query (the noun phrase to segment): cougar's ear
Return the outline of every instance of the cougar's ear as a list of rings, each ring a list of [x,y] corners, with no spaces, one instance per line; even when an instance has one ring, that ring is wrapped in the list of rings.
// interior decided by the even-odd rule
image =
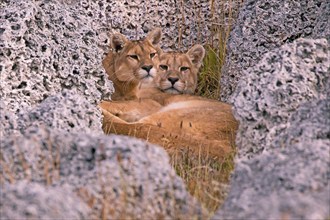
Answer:
[[[203,46],[198,44],[196,45],[195,45],[186,53],[190,59],[193,64],[198,68],[201,66],[203,59],[205,55],[205,50]]]
[[[160,28],[155,28],[155,29],[148,33],[147,37],[145,38],[148,40],[155,46],[157,46],[159,43],[161,39],[162,35],[162,29]]]
[[[119,33],[116,33],[111,36],[111,41],[110,45],[112,49],[116,52],[117,52],[121,51],[124,47],[127,41],[128,41],[126,37],[123,35]]]
[[[162,49],[158,46],[155,48],[159,56],[163,54],[164,53]]]

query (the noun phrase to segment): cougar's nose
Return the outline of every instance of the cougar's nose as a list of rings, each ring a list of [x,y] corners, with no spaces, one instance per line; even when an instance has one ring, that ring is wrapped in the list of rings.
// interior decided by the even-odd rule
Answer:
[[[151,65],[147,65],[149,66],[142,66],[142,69],[147,71],[149,73],[153,66]]]
[[[168,79],[171,83],[173,86],[179,79],[180,78],[173,77],[169,77]]]

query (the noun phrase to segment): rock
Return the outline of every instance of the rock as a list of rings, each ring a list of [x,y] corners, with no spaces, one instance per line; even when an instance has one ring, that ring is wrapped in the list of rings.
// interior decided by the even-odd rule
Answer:
[[[329,21],[330,15],[330,3],[326,1],[323,1],[320,6],[320,16],[317,17],[317,21],[314,28],[313,29],[312,35],[311,37],[315,39],[316,38],[326,38],[328,42],[329,45],[330,41],[330,25]]]
[[[18,127],[16,118],[14,114],[8,110],[6,106],[2,100],[0,100],[0,129],[0,138],[3,137],[5,137],[13,133],[18,130]]]
[[[110,30],[104,19],[99,25],[95,25],[96,21],[90,18],[83,8],[61,4],[57,1],[11,1],[4,7],[0,7],[0,72],[1,76],[0,95],[5,103],[11,111],[18,112],[29,109],[46,98],[59,92],[63,89],[69,89],[85,97],[91,103],[96,104],[102,97],[107,98],[113,90],[111,82],[109,81],[101,64],[105,49],[108,45],[107,38],[103,36]]]
[[[329,45],[326,39],[299,39],[291,43],[286,44],[277,49],[265,54],[258,64],[245,71],[246,78],[239,83],[233,97],[235,115],[240,123],[236,140],[238,151],[235,168],[231,181],[231,188],[224,204],[216,213],[212,219],[326,219],[330,214],[329,206],[330,200],[330,175],[329,171],[330,163],[329,147],[330,143],[330,103],[329,94],[330,90],[329,57]]]
[[[302,104],[296,112],[290,116],[287,127],[285,132],[274,138],[274,139],[270,147],[274,149],[277,146],[283,147],[284,146],[288,146],[299,142],[322,141],[329,143],[328,148],[330,145],[330,96],[326,97],[328,98],[317,100],[303,104]],[[330,84],[330,80],[328,80],[328,84]]]
[[[63,131],[77,133],[82,133],[99,134],[103,133],[102,128],[102,118],[100,110],[94,105],[90,103],[86,97],[75,93],[74,91],[64,89],[63,91],[53,96],[48,97],[38,105],[23,114],[19,114],[18,119],[18,128],[22,134],[27,128],[32,126],[37,127],[44,126]]]
[[[322,99],[329,95],[330,76],[329,71],[329,46],[325,39],[316,40],[300,39],[285,45],[264,55],[264,57],[258,64],[243,72],[247,77],[239,83],[233,97],[235,116],[240,123],[236,138],[236,143],[239,149],[239,156],[253,157],[261,152],[265,149],[269,148],[275,137],[279,136],[290,125],[289,118],[302,103],[315,99]]]
[[[73,193],[70,191],[62,187],[47,187],[44,185],[36,183],[30,183],[26,181],[20,181],[14,184],[7,184],[1,187],[1,194],[0,213],[1,219],[85,219],[89,219],[90,208]]]
[[[326,38],[330,43],[330,28],[329,24],[330,16],[330,2],[321,0],[294,0],[290,1],[264,0],[249,0],[245,1],[238,18],[227,43],[227,54],[225,64],[222,70],[221,78],[220,82],[221,86],[221,100],[233,103],[232,96],[240,79],[246,78],[248,73],[246,70],[255,65],[263,58],[266,53],[287,43],[289,43],[299,38]]]
[[[330,202],[330,177],[329,173],[330,161],[329,149],[330,143],[330,98],[320,100],[314,100],[303,105],[296,110],[296,113],[289,118],[290,126],[278,137],[274,140],[273,144],[277,148],[272,148],[250,159],[244,158],[238,160],[232,179],[231,189],[223,207],[217,212],[213,219],[262,219],[266,218],[275,219],[326,219],[330,214],[329,206]],[[312,131],[309,135],[308,131]]]
[[[3,180],[6,183],[22,180],[26,180],[44,185],[59,187],[69,186],[92,210],[91,218],[109,218],[113,219],[126,218],[151,219],[156,217],[174,219],[195,218],[199,219],[203,217],[202,209],[186,190],[183,181],[177,175],[169,163],[169,158],[164,149],[133,138],[112,135],[108,136],[83,133],[63,132],[45,127],[32,127],[26,129],[23,136],[13,135],[1,140],[2,163],[6,165],[0,170],[4,173]]]

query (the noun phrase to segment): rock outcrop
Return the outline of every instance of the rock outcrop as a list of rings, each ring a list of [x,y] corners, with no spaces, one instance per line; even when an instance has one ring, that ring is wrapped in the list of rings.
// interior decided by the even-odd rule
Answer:
[[[1,219],[84,219],[88,220],[89,219],[90,208],[70,190],[60,187],[48,187],[42,184],[32,183],[25,181],[20,181],[13,184],[6,184],[1,187],[1,194],[0,213]]]
[[[264,57],[258,64],[243,72],[247,77],[239,83],[233,96],[235,116],[240,122],[240,127],[237,136],[236,143],[241,148],[239,152],[240,156],[245,156],[252,157],[256,155],[272,144],[274,138],[281,134],[290,124],[288,120],[302,103],[316,99],[323,99],[329,95],[328,87],[330,82],[329,65],[329,48],[326,39],[312,40],[299,39],[291,43],[289,43],[264,55]]]
[[[199,218],[203,217],[203,211],[194,199],[188,194],[182,181],[175,173],[169,162],[169,157],[163,149],[132,138],[116,136],[106,136],[101,133],[101,128],[92,126],[95,114],[99,110],[88,102],[84,103],[83,98],[71,92],[66,91],[56,96],[48,98],[25,115],[21,113],[17,119],[11,116],[10,111],[2,104],[1,110],[5,118],[1,118],[12,132],[7,132],[0,141],[1,149],[1,182],[6,185],[20,181],[27,181],[49,187],[46,191],[52,194],[62,187],[68,187],[72,193],[80,197],[91,210],[87,218],[99,218],[106,217],[110,218],[137,217],[143,219],[148,219],[157,216],[163,218],[171,218],[178,217],[182,219],[193,216]],[[10,194],[16,193],[15,189],[7,186],[4,191],[3,199],[18,197]],[[47,217],[44,211],[45,205],[39,207],[35,206],[36,216],[43,218]],[[14,210],[8,211],[2,211],[12,218],[16,217]],[[26,202],[31,194],[27,192],[21,195],[26,197],[21,198]],[[17,205],[23,205],[26,203],[17,201]],[[5,204],[2,208],[9,207]],[[64,213],[67,209],[61,209]],[[26,207],[19,207],[20,210]]]
[[[330,5],[329,1],[317,0],[293,0],[289,1],[265,0],[247,0],[240,11],[236,24],[231,32],[229,40],[227,44],[227,53],[225,65],[222,69],[222,73],[220,82],[221,86],[221,101],[232,102],[232,96],[240,79],[247,77],[247,69],[257,64],[263,57],[266,53],[283,45],[294,41],[299,38],[326,38],[330,43],[330,27],[329,23],[330,17]]]
[[[240,123],[236,140],[238,149],[238,155],[236,159],[236,165],[231,182],[231,187],[228,197],[223,206],[212,219],[262,219],[266,218],[277,219],[326,219],[330,214],[329,208],[330,200],[330,177],[329,173],[330,161],[329,149],[330,145],[330,110],[329,87],[330,83],[329,64],[329,45],[326,39],[313,40],[307,39],[299,39],[291,43],[285,44],[280,48],[265,54],[259,63],[246,71],[246,78],[239,83],[233,97],[235,114]]]
[[[330,85],[329,50],[330,34],[329,30],[330,8],[330,2],[318,0],[312,1],[263,1],[247,0],[244,4],[229,39],[227,47],[228,53],[221,80],[221,100],[233,103],[235,115],[240,124],[236,138],[238,153],[236,159],[236,165],[231,181],[231,188],[224,204],[216,213],[212,219],[327,219],[330,215],[329,205],[330,201],[330,157],[329,153],[330,141]]]
[[[90,18],[87,13],[82,10],[54,1],[11,1],[1,8],[0,19],[0,73],[1,77],[0,94],[4,103],[14,112],[24,111],[41,102],[49,96],[54,95],[64,89],[74,90],[76,94],[80,94],[91,103],[96,104],[103,97],[107,99],[113,90],[111,82],[108,80],[101,63],[107,44],[106,25],[104,21],[98,25],[94,25],[96,21]]]

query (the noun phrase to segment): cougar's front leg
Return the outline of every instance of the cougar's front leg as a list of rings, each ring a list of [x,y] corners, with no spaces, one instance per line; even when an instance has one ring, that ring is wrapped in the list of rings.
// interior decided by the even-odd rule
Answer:
[[[152,100],[146,100],[139,100],[117,101],[102,101],[99,105],[102,109],[107,111],[111,113],[113,115],[127,122],[135,122],[144,117],[158,111],[161,107],[162,106],[158,103]]]

